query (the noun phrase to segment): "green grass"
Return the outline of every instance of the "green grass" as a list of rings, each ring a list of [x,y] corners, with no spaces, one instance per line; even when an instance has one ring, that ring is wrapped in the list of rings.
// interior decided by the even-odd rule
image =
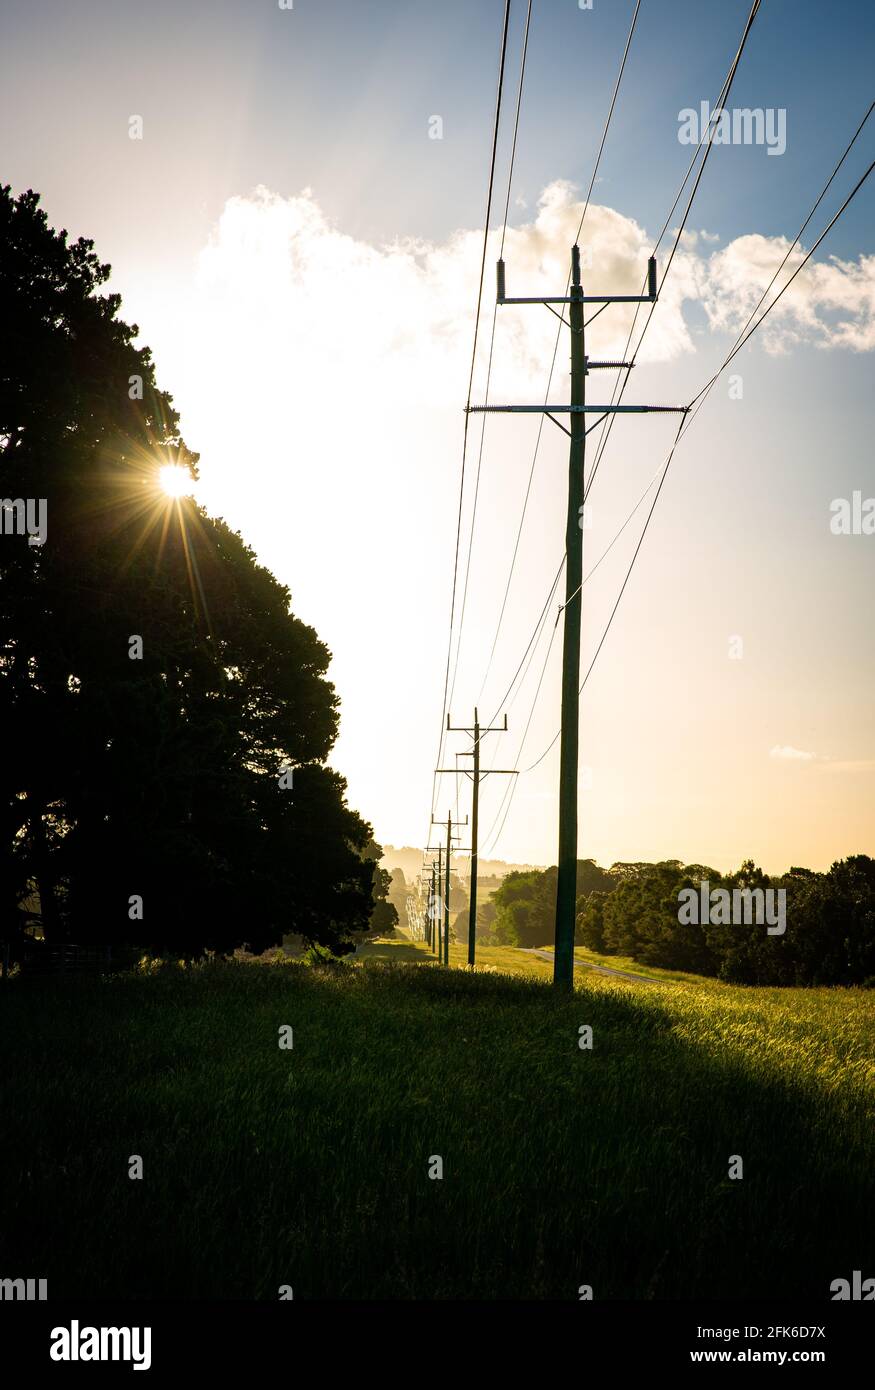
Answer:
[[[575,958],[584,962],[630,973],[652,979],[676,983],[690,983],[698,985],[708,983],[707,977],[642,964],[632,958],[614,955],[602,955],[581,947],[575,947],[574,952]]]
[[[296,1298],[574,1298],[584,1282],[601,1298],[828,1297],[831,1280],[875,1268],[872,1232],[875,996],[874,992],[746,990],[704,981],[661,990],[582,973],[574,996],[557,997],[548,986],[549,963],[488,947],[476,972],[429,967],[426,948],[398,938],[364,948],[355,966],[227,964],[102,980],[8,982],[0,1000],[4,1096],[0,1181],[0,1273],[48,1276],[51,1296],[276,1298],[279,1285],[292,1284]],[[578,1026],[594,1027],[594,1051],[578,1049]],[[726,1177],[731,1154],[744,1157],[744,1181]],[[131,1154],[144,1157],[144,1181],[127,1178]],[[278,1050],[278,1028],[294,1027],[294,1050]],[[428,1180],[429,1157],[444,1158],[444,1180]]]
[[[509,974],[544,980],[552,980],[552,964],[512,947],[487,947],[478,944],[476,954],[477,972]],[[412,963],[438,966],[436,955],[422,942],[415,942],[397,931],[392,938],[379,938],[360,947],[355,957],[356,964],[377,960],[389,963]],[[451,942],[449,953],[450,967],[467,970],[467,945]]]
[[[498,947],[484,946],[478,943],[476,951],[477,964],[505,973],[530,976],[552,980],[553,964],[524,950],[507,946]],[[582,962],[628,972],[640,977],[676,983],[708,984],[708,979],[703,976],[642,965],[631,958],[598,954],[582,947],[574,947],[574,957]],[[356,959],[400,959],[415,961],[436,960],[433,954],[422,942],[414,942],[399,931],[392,938],[379,938],[359,948]],[[450,941],[450,965],[467,967],[467,945],[457,945]],[[539,949],[552,952],[552,942]]]

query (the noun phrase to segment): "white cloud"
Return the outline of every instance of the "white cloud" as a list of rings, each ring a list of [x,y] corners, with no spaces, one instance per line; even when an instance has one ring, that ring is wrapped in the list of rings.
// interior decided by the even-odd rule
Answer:
[[[770,751],[769,755],[771,759],[790,761],[802,761],[807,762],[815,760],[817,756],[816,753],[800,750],[788,745],[775,745]]]
[[[290,349],[303,342],[305,365],[322,368],[324,360],[315,349],[326,339],[337,367],[350,357],[369,378],[385,371],[385,357],[391,356],[393,377],[399,371],[398,348],[410,353],[401,377],[443,398],[447,370],[464,377],[464,358],[470,350],[472,312],[480,263],[482,229],[458,231],[441,244],[407,239],[377,248],[349,237],[330,224],[309,190],[285,199],[259,187],[253,196],[230,198],[200,262],[199,285],[204,299],[255,324],[278,330]],[[507,231],[504,251],[510,295],[557,294],[564,286],[582,207],[569,183],[558,181],[543,190],[533,220]],[[584,270],[584,282],[597,279],[599,291],[635,294],[644,281],[650,238],[634,220],[594,203],[589,209],[581,243],[591,254],[593,268]],[[648,334],[649,360],[667,360],[693,347],[681,314],[682,299],[697,293],[696,266],[680,253]],[[555,339],[555,320],[532,309],[502,311],[496,349],[514,378],[543,367],[545,345]],[[587,337],[595,352],[605,352],[623,345],[632,311],[618,310],[611,325],[600,320]],[[500,234],[493,232],[487,254],[487,277],[493,276]],[[484,303],[492,301],[491,278],[487,281]],[[336,314],[342,314],[343,331],[338,334]]]
[[[816,762],[818,772],[838,774],[849,773],[867,773],[875,771],[875,759],[855,759],[847,760],[833,759],[828,756],[800,750],[788,745],[776,745],[769,751],[770,758],[781,761],[810,763]]]
[[[305,402],[309,411],[335,407],[340,393],[346,406],[369,413],[394,411],[401,399],[434,408],[464,398],[482,241],[482,230],[460,230],[441,243],[405,239],[377,248],[348,236],[330,223],[310,190],[286,199],[259,187],[253,196],[229,199],[198,268],[198,310],[207,329],[199,351],[223,355],[215,373],[227,378],[230,327],[234,336],[230,362],[241,394],[275,414],[277,400]],[[641,362],[666,362],[696,350],[683,313],[685,300],[702,302],[712,329],[732,332],[741,327],[786,250],[786,239],[748,235],[707,256],[699,250],[714,234],[692,231],[684,234],[640,354]],[[875,347],[875,258],[830,262],[807,266],[760,331],[765,348],[778,352],[799,341],[864,350]],[[582,207],[571,184],[557,180],[544,190],[531,220],[506,232],[504,255],[509,296],[557,294],[564,288]],[[607,293],[637,293],[644,281],[651,237],[635,220],[602,205],[590,204],[582,236],[583,281]],[[494,400],[527,400],[555,343],[556,320],[533,305],[499,310],[492,378]],[[593,323],[586,342],[593,356],[618,356],[623,349],[635,309],[619,306]],[[484,320],[488,330],[500,236],[496,228],[487,251]],[[477,400],[485,378],[489,331],[482,331],[475,385]],[[797,249],[788,263],[793,268],[802,257]]]
[[[688,250],[694,250],[698,248],[700,242],[710,244],[717,243],[720,239],[719,234],[713,234],[704,229],[684,229],[681,235],[681,246]],[[673,228],[670,233],[673,239],[677,236],[678,228]]]
[[[459,456],[483,230],[459,230],[440,243],[406,238],[378,247],[356,239],[332,224],[309,189],[289,198],[259,187],[251,196],[230,198],[198,263],[190,304],[175,303],[174,331],[153,345],[183,413],[186,437],[202,456],[200,499],[211,511],[230,516],[276,566],[276,553],[265,551],[264,535],[293,527],[298,573],[317,539],[300,531],[299,517],[328,524],[339,553],[352,554],[376,516],[391,533],[394,519],[409,518],[433,504],[435,479],[448,480]],[[504,251],[509,295],[558,294],[565,286],[582,207],[571,185],[557,181],[544,190],[528,222],[507,229]],[[506,307],[498,311],[490,397],[493,403],[536,400],[556,344],[557,319],[537,306]],[[651,238],[637,222],[609,208],[592,204],[581,236],[584,282],[605,292],[636,293],[644,282]],[[650,327],[640,361],[667,361],[695,350],[683,314],[684,299],[699,295],[700,260],[680,249]],[[620,356],[634,311],[620,306],[598,317],[587,334],[587,349],[595,358]],[[474,401],[483,402],[500,231],[490,233]],[[398,541],[368,559],[375,585],[398,593]],[[554,376],[554,399],[568,398],[567,354],[560,354]],[[264,498],[270,496],[280,515],[266,517]],[[411,533],[411,552],[422,547]]]
[[[875,349],[875,256],[862,256],[855,262],[832,257],[822,261],[810,260],[774,308],[757,335],[767,351],[782,352],[797,344],[809,343],[821,348],[846,347],[860,352]],[[701,285],[702,300],[712,329],[739,332],[792,245],[787,238],[752,234],[740,237],[712,255],[703,270]],[[796,246],[762,306],[766,308],[801,263],[806,252]]]
[[[440,688],[443,657],[425,634],[445,631],[448,581],[446,543],[455,528],[463,422],[483,229],[460,230],[440,242],[405,239],[377,247],[350,236],[328,219],[311,190],[286,198],[261,188],[228,201],[200,260],[191,293],[174,293],[149,341],[179,407],[187,442],[201,453],[203,505],[238,526],[265,563],[291,585],[294,609],[315,626],[335,653],[330,675],[344,695],[338,762],[378,825],[407,825],[432,774],[434,752],[423,690]],[[639,359],[666,363],[697,351],[684,316],[685,301],[704,303],[712,328],[729,331],[787,247],[781,240],[747,236],[714,253],[702,231],[679,247]],[[559,294],[564,287],[583,205],[571,185],[559,181],[546,188],[524,224],[507,229],[504,252],[509,295]],[[875,277],[872,261],[830,263],[805,272],[787,314],[774,316],[777,341],[824,340],[822,314],[841,312],[847,346],[864,346],[875,310],[861,289]],[[506,307],[498,311],[491,395],[493,403],[537,401],[555,348],[558,320],[541,307]],[[582,236],[584,287],[608,293],[637,294],[643,283],[653,235],[634,220],[602,204],[590,204]],[[505,429],[497,421],[491,433],[479,526],[514,528],[527,477],[535,429]],[[587,350],[595,357],[619,357],[635,310],[617,306],[587,329]],[[500,230],[490,233],[474,401],[483,400]],[[384,679],[374,658],[388,614],[392,630],[421,639]],[[487,590],[482,572],[473,576],[465,623],[492,629],[501,593]],[[387,739],[407,741],[411,763],[387,777],[382,751]],[[552,565],[552,538],[535,528],[529,563]],[[553,400],[568,399],[567,348],[557,355]],[[809,761],[816,755],[773,749],[773,756]],[[509,679],[518,654],[508,647]]]

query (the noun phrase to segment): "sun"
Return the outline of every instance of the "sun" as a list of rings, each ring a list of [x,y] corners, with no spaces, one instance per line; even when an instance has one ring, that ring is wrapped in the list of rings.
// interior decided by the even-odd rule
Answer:
[[[165,465],[159,471],[159,481],[163,492],[172,498],[179,498],[192,494],[194,487],[194,481],[187,470],[177,465]]]

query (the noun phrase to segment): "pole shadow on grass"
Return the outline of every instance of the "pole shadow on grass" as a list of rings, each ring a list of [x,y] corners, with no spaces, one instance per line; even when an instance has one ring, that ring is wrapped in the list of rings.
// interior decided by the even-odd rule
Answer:
[[[563,998],[541,981],[370,963],[361,968],[218,964],[199,970],[7,988],[1,1001],[5,1087],[0,1256],[4,1270],[48,1277],[51,1297],[276,1298],[280,1285],[292,1285],[296,1298],[577,1298],[579,1285],[591,1284],[595,1298],[824,1298],[832,1281],[873,1260],[871,1102],[851,1084],[831,1093],[816,1080],[756,1070],[745,1052],[708,1053],[678,1038],[673,1010],[682,992],[586,988]],[[593,1051],[578,1048],[580,1025],[593,1028]],[[143,1180],[127,1177],[133,1154],[143,1156]],[[727,1177],[732,1155],[743,1158],[743,1180]],[[278,1029],[293,1028],[293,1048],[279,1049]],[[444,1177],[428,1178],[438,1156]]]

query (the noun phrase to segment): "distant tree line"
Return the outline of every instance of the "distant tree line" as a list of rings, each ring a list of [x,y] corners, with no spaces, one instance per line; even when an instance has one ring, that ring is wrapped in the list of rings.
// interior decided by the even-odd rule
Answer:
[[[537,947],[552,943],[554,929],[556,889],[558,870],[553,866],[543,870],[510,871],[503,879],[487,901],[477,907],[477,938],[486,944]],[[577,868],[578,908],[592,891],[612,891],[616,882],[611,871],[603,870],[591,860],[579,860]]]
[[[405,904],[399,893],[399,887],[403,885],[403,872],[383,869],[378,862],[383,856],[383,848],[372,840],[365,852],[365,857],[374,860],[372,891],[374,904],[369,923],[369,930],[376,935],[387,936],[392,935],[402,914],[406,917]],[[401,873],[401,885],[397,884],[396,873]]]
[[[782,876],[769,876],[748,860],[736,872],[725,875],[710,867],[672,860],[655,863],[617,863],[604,870],[591,860],[579,860],[576,943],[600,954],[627,957],[646,965],[716,977],[727,982],[763,985],[810,986],[875,984],[875,859],[859,854],[835,863],[824,874],[795,866]],[[557,869],[509,874],[478,914],[478,938],[490,943],[529,947],[553,944]],[[786,931],[773,935],[757,920],[726,922],[685,922],[678,919],[682,890],[701,890],[702,883],[729,891],[785,890]]]

